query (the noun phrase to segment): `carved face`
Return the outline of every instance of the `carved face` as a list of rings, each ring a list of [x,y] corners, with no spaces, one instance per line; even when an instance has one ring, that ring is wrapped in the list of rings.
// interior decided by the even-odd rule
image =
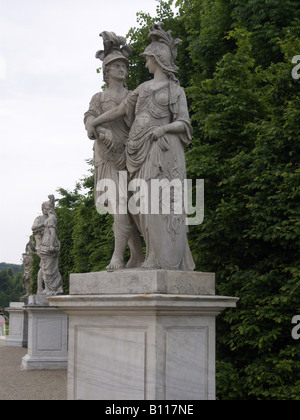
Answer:
[[[154,74],[158,66],[158,65],[154,57],[150,56],[146,56],[146,66],[151,74]]]
[[[42,211],[43,215],[50,215],[48,214],[53,213],[54,209],[50,204],[49,202],[44,202],[42,205]]]
[[[126,63],[120,60],[117,60],[109,64],[109,78],[116,80],[123,81],[125,81],[128,75],[128,69]]]
[[[44,215],[48,215],[48,209],[46,205],[44,203],[42,206],[42,212]]]

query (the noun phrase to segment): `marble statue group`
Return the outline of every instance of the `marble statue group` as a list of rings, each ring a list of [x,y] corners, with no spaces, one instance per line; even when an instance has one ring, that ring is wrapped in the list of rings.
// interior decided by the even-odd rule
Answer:
[[[112,32],[102,32],[104,50],[96,52],[96,57],[103,61],[103,70],[105,85],[105,90],[93,96],[88,110],[85,114],[84,121],[88,136],[94,143],[95,189],[95,198],[96,206],[100,193],[98,186],[99,180],[110,179],[118,186],[120,171],[127,171],[129,180],[142,180],[150,187],[145,190],[151,201],[151,187],[153,180],[179,180],[183,183],[186,178],[186,171],[184,149],[191,141],[192,131],[185,94],[176,76],[179,69],[175,63],[180,39],[173,39],[171,31],[165,32],[162,23],[151,26],[149,36],[152,42],[141,55],[145,58],[148,71],[154,75],[153,79],[140,85],[133,91],[128,90],[125,83],[129,69],[129,57],[133,48],[126,44],[126,40]],[[115,244],[113,256],[107,269],[112,271],[125,268],[124,261],[124,253],[128,245],[131,252],[131,257],[127,264],[126,268],[138,268],[192,271],[195,267],[187,239],[186,213],[184,208],[176,212],[176,194],[172,193],[169,214],[159,211],[154,214],[141,212],[132,215],[129,211],[124,214],[114,213],[114,232]],[[142,235],[146,245],[146,257],[142,252]],[[157,204],[161,211],[164,204],[161,199]],[[124,199],[119,195],[115,201]]]
[[[187,237],[189,207],[183,198],[186,176],[185,148],[192,141],[192,129],[186,97],[177,77],[179,69],[175,64],[180,40],[172,37],[171,31],[164,31],[162,22],[149,27],[149,44],[141,55],[152,78],[131,91],[126,86],[130,68],[129,59],[133,50],[124,38],[112,32],[101,32],[105,48],[95,54],[103,63],[104,89],[92,97],[84,121],[88,138],[93,141],[95,178],[95,204],[97,209],[106,207],[113,216],[114,250],[106,272],[71,273],[70,278],[69,295],[63,295],[62,277],[59,271],[60,244],[57,233],[58,220],[55,211],[55,199],[52,194],[42,205],[42,214],[35,219],[32,228],[33,234],[24,254],[24,285],[28,296],[31,292],[32,267],[37,265],[35,254],[39,257],[39,264],[37,295],[30,296],[22,309],[17,305],[10,307],[10,316],[19,316],[19,312],[27,312],[28,331],[19,335],[19,343],[28,342],[28,354],[22,358],[23,369],[68,369],[68,400],[215,400],[215,351],[216,317],[223,309],[236,307],[238,298],[215,296],[215,274],[194,271],[195,267]],[[125,252],[129,246],[130,258],[125,266]],[[129,204],[135,199],[138,212]],[[161,194],[152,194],[158,184]],[[150,210],[142,207],[146,203],[150,203]],[[108,185],[115,185],[115,193],[110,189]],[[137,191],[131,188],[134,184],[138,187]],[[164,188],[170,192],[164,195]]]
[[[154,181],[179,181],[182,185],[186,177],[186,171],[184,149],[191,141],[192,131],[185,94],[176,76],[179,69],[176,65],[177,49],[182,40],[172,38],[171,30],[165,33],[162,22],[150,27],[149,38],[152,42],[141,55],[145,59],[148,70],[153,75],[153,79],[140,85],[133,91],[129,91],[126,85],[129,69],[129,57],[133,50],[132,46],[127,45],[125,38],[118,36],[113,32],[101,32],[105,50],[98,51],[95,56],[103,62],[103,74],[106,88],[92,97],[88,110],[83,117],[89,139],[94,140],[95,198],[96,207],[102,191],[98,187],[100,180],[109,180],[114,183],[120,193],[120,173],[126,173],[126,178],[132,182],[141,180],[148,188],[140,191],[140,199],[154,200],[151,190]],[[119,193],[114,199],[117,205],[122,204],[127,211],[117,211],[113,213],[114,252],[107,270],[112,271],[128,268],[155,269],[193,271],[195,267],[187,239],[186,212],[183,201],[173,190],[170,194],[169,213],[161,211],[165,204],[162,197],[158,197],[156,205],[158,212],[130,212],[127,195],[124,203],[124,196]],[[29,241],[23,254],[24,272],[23,284],[26,294],[20,299],[25,300],[31,293],[31,276],[34,253],[40,257],[37,294],[49,296],[63,294],[62,278],[58,268],[60,244],[57,234],[57,217],[55,213],[55,200],[53,195],[49,195],[49,200],[42,204],[42,214],[35,219],[32,228],[33,238]],[[128,245],[130,249],[130,258],[125,267],[123,258]],[[146,254],[144,257],[142,237],[146,245]],[[111,201],[109,196],[107,207]]]

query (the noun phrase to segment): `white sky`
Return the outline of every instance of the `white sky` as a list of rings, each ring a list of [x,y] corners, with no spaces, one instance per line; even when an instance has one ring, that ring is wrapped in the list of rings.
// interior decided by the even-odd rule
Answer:
[[[107,30],[125,36],[131,27],[138,26],[135,15],[139,11],[147,12],[155,16],[157,0],[0,0],[0,202],[0,262],[20,264],[22,255],[31,232],[31,227],[35,217],[41,213],[41,205],[51,193],[57,196],[56,189],[60,187],[73,190],[77,181],[89,171],[85,160],[92,157],[92,142],[87,138],[83,123],[83,115],[93,94],[100,90],[103,78],[95,72],[101,64],[95,57],[96,51],[103,48],[102,40],[99,36],[100,32]]]

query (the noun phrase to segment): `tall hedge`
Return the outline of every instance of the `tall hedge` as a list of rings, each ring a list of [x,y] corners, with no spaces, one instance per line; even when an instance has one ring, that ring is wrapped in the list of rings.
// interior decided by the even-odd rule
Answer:
[[[158,21],[165,21],[165,29],[170,29],[183,40],[178,57],[181,85],[186,89],[194,131],[193,143],[186,153],[188,178],[205,180],[205,217],[202,225],[190,228],[189,241],[198,270],[216,272],[218,294],[241,297],[237,309],[225,311],[218,319],[217,344],[217,390],[219,399],[238,399],[293,400],[300,399],[300,344],[291,337],[292,318],[300,313],[299,244],[299,200],[300,80],[292,79],[292,58],[300,53],[300,10],[297,0],[280,1],[276,0],[178,0],[176,14],[172,7],[175,1],[158,1],[157,16],[152,17],[143,13],[138,14],[139,27],[130,29],[129,36],[135,49],[128,85],[132,89],[149,78],[140,54],[148,43],[147,37],[149,24]],[[80,183],[88,191],[84,194],[77,188],[73,193],[60,189],[63,197],[58,203],[59,233],[65,249],[60,261],[66,284],[70,272],[102,270],[108,263],[113,247],[110,217],[98,215],[93,204],[93,174]]]

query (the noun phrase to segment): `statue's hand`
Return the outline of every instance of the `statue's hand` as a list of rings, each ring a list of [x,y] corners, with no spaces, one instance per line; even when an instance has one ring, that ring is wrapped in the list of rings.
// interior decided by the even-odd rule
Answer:
[[[166,133],[166,131],[164,127],[159,127],[155,129],[153,133],[153,140],[155,140],[155,141],[162,137],[164,137]]]
[[[105,138],[104,138],[103,142],[108,149],[112,148],[114,144],[113,137],[111,132],[109,132],[105,134]]]
[[[100,140],[102,140],[105,146],[109,149],[111,149],[114,145],[114,141],[113,136],[111,131],[103,128],[99,128],[98,126],[97,131],[97,133]]]
[[[95,127],[90,124],[88,124],[87,127],[87,132],[89,139],[93,140],[97,139],[97,133]]]

